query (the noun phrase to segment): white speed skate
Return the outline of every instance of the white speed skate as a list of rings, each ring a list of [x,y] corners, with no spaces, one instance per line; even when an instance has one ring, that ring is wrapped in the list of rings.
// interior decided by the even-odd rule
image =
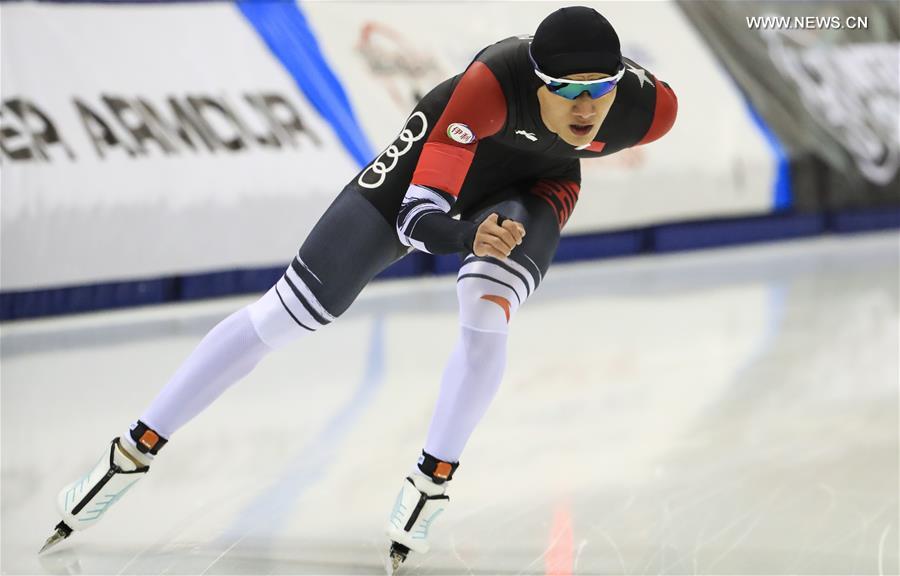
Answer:
[[[390,570],[393,574],[406,559],[410,551],[426,553],[430,550],[429,535],[433,523],[444,511],[450,498],[445,494],[447,485],[446,481],[451,479],[458,463],[452,464],[440,461],[424,452],[419,461],[419,470],[408,476],[396,498],[387,526],[387,534],[391,541],[389,554]]]
[[[387,533],[392,542],[390,553],[393,571],[397,570],[410,551],[427,554],[430,548],[428,537],[431,525],[445,509],[449,497],[445,495],[445,485],[437,485],[428,476],[417,473],[407,477],[395,501],[387,527]]]
[[[145,476],[149,469],[143,458],[133,455],[134,446],[129,453],[123,446],[123,440],[117,437],[113,440],[92,469],[80,478],[64,487],[57,496],[57,508],[62,518],[39,552],[43,552],[70,536],[73,532],[86,529],[97,523],[110,507],[116,502],[138,481]],[[139,441],[152,449],[147,452],[155,453],[166,441],[141,424]],[[148,438],[153,440],[153,446],[147,443]],[[145,450],[138,448],[141,453]]]

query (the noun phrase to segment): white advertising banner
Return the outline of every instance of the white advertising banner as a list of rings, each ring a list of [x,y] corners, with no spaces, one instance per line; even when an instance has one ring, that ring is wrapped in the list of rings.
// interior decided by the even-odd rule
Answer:
[[[314,222],[358,168],[332,130],[307,101],[290,76],[234,5],[225,3],[118,5],[4,3],[2,10],[2,152],[2,291],[29,289],[248,267],[286,265]]]
[[[3,8],[0,168],[2,179],[2,265],[0,290],[12,291],[286,264],[322,211],[358,169],[333,130],[235,5],[228,3],[75,4],[53,3],[4,3]],[[773,154],[736,89],[674,4],[665,2],[596,3],[619,31],[624,53],[670,83],[679,98],[679,116],[671,133],[655,143],[606,158],[582,161],[582,195],[566,233],[620,229],[679,220],[760,213],[771,211],[775,173]],[[563,4],[546,2],[480,3],[460,2],[310,2],[300,4],[329,64],[341,81],[368,140],[379,150],[394,138],[419,97],[441,81],[462,71],[479,49],[507,36],[532,32],[543,17]]]
[[[582,161],[582,196],[565,232],[570,233],[627,228],[669,221],[764,213],[772,209],[775,166],[772,150],[746,110],[741,94],[673,2],[578,2],[596,7],[616,27],[625,54],[670,84],[679,98],[679,114],[673,130],[660,141],[601,159]],[[346,86],[358,116],[375,148],[385,147],[396,135],[419,97],[441,81],[461,72],[481,48],[509,36],[532,33],[547,14],[566,4],[547,2],[311,2],[302,5],[318,34],[324,53]]]

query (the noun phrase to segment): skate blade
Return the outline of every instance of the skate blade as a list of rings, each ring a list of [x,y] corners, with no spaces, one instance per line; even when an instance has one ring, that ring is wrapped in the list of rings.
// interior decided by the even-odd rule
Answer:
[[[389,553],[389,566],[385,566],[390,570],[389,576],[396,574],[401,565],[406,559],[409,552],[408,548],[393,541]]]
[[[64,522],[60,522],[56,527],[54,531],[46,541],[38,553],[39,555],[67,538],[72,533],[72,529],[67,526]]]
[[[391,571],[391,575],[396,574],[406,557],[393,551],[390,555]]]

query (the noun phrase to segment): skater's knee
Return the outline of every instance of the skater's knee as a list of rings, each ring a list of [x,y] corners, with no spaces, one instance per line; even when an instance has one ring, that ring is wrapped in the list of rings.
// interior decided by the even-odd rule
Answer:
[[[289,278],[287,273],[267,292],[258,300],[248,307],[252,324],[259,338],[269,347],[277,349],[302,336],[315,331],[334,320],[334,316],[325,310],[305,284],[297,278]]]
[[[508,259],[502,261],[491,258],[481,258],[469,257],[458,274],[457,291],[460,309],[460,319],[462,326],[476,331],[507,334],[510,321],[518,309],[534,289],[536,283],[530,274],[519,265]]]
[[[274,286],[259,299],[247,307],[254,330],[262,342],[272,348],[279,348],[299,335],[286,311],[281,306]]]

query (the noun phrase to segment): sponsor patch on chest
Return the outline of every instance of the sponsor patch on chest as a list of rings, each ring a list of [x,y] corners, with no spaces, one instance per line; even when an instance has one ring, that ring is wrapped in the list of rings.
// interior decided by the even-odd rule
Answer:
[[[466,125],[461,123],[451,123],[448,127],[447,134],[451,139],[462,144],[470,144],[476,141],[475,133]]]

